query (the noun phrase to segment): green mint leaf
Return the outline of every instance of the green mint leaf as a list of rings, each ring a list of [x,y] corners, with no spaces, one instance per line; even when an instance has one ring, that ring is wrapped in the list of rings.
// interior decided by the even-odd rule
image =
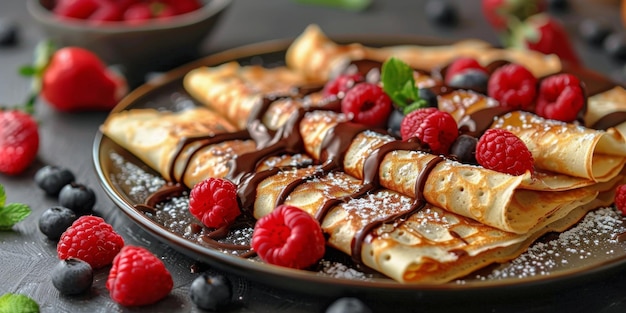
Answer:
[[[411,104],[420,100],[418,88],[415,85],[415,81],[413,75],[413,70],[409,65],[394,57],[392,57],[384,62],[381,69],[381,79],[384,90],[399,108],[403,109]]]
[[[3,231],[9,230],[17,223],[21,221],[27,217],[31,212],[29,206],[19,203],[12,203],[7,205],[0,208],[0,230]]]
[[[405,107],[404,107],[402,111],[405,116],[414,111],[418,109],[423,108],[427,106],[427,102],[425,100],[421,99],[420,100],[412,103]]]
[[[28,313],[39,313],[39,306],[34,300],[29,297],[24,295],[18,294],[7,293],[0,297],[0,313],[11,313],[15,312]]]

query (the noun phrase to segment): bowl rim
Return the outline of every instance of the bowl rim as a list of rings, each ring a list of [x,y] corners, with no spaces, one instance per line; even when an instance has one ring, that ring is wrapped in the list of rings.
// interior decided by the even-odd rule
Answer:
[[[41,0],[27,0],[26,4],[28,12],[36,19],[47,25],[54,25],[76,31],[95,31],[108,34],[151,31],[155,30],[172,29],[184,27],[196,24],[209,19],[223,11],[232,3],[232,0],[210,0],[199,9],[190,12],[175,16],[165,21],[156,20],[137,25],[131,25],[121,22],[111,22],[94,25],[81,19],[73,19],[61,20],[53,14],[47,9],[41,5]]]

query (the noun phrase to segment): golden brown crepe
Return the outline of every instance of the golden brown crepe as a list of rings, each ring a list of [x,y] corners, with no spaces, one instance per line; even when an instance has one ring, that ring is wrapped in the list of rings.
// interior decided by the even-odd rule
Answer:
[[[611,126],[609,130],[618,132],[622,137],[626,137],[626,123],[621,122],[626,115],[626,90],[621,86],[617,86],[607,91],[588,97],[588,108],[584,117],[585,124],[591,127],[595,125],[602,126],[601,124],[606,124]],[[614,115],[615,121],[611,122],[611,118],[606,118],[612,115]],[[599,128],[603,129],[606,127],[601,127]]]
[[[392,56],[399,58],[414,68],[428,71],[443,67],[456,58],[463,57],[471,57],[486,65],[494,61],[503,60],[525,64],[536,77],[540,77],[559,72],[562,68],[560,60],[554,55],[546,55],[533,51],[509,49],[498,49],[483,41],[477,40],[465,40],[449,45],[426,46],[412,45],[389,46],[380,48],[370,47],[357,43],[341,45],[334,42],[327,37],[317,25],[309,25],[287,50],[286,61],[287,67],[293,69],[311,79],[316,80],[327,80],[331,78],[336,68],[340,67],[348,61],[365,59],[383,62]]]

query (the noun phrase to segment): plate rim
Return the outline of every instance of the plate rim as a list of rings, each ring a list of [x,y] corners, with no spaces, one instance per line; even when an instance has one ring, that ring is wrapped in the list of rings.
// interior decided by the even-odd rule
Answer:
[[[462,292],[473,293],[487,290],[501,294],[508,294],[512,288],[518,290],[525,289],[529,291],[545,284],[555,288],[560,286],[564,287],[577,280],[584,280],[610,273],[626,266],[626,256],[606,261],[582,268],[563,270],[555,274],[518,278],[497,279],[477,282],[433,284],[402,284],[389,278],[368,280],[348,279],[319,275],[314,272],[286,268],[264,263],[256,262],[230,255],[202,246],[175,234],[134,208],[132,204],[112,188],[113,184],[102,163],[102,145],[115,143],[98,130],[95,135],[92,151],[93,162],[100,184],[107,195],[123,213],[144,230],[170,247],[194,259],[208,263],[230,273],[242,275],[246,278],[283,288],[293,288],[310,293],[325,295],[346,289],[370,292],[384,292],[438,295]],[[202,57],[171,70],[158,77],[154,78],[133,90],[112,109],[111,113],[122,111],[130,107],[140,98],[161,87],[181,79],[183,75],[195,68],[202,66],[215,66],[223,63],[270,53],[283,53],[295,38],[287,38],[258,42],[228,49]],[[357,42],[365,44],[397,43],[402,44],[445,44],[451,42],[439,39],[409,35],[408,36],[346,35],[331,38],[337,42]],[[285,284],[274,284],[272,279],[278,276],[292,281]],[[319,290],[320,286],[333,287],[323,291]],[[253,271],[257,275],[246,275]]]

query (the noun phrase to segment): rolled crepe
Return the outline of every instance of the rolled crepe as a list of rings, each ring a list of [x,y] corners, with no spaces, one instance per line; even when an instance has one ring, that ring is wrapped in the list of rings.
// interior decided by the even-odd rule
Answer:
[[[622,170],[626,161],[626,144],[624,138],[619,133],[601,131],[553,120],[548,120],[527,112],[516,111],[500,117],[494,122],[493,128],[502,128],[510,131],[519,137],[524,142],[531,152],[535,161],[535,166],[546,170],[589,179],[598,182],[608,181],[618,175]]]
[[[549,231],[562,231],[569,227],[592,208],[610,203],[610,195],[603,197],[601,204],[596,196],[601,192],[606,195],[612,191],[619,178],[611,182],[563,192],[545,192],[523,191],[513,200],[512,205],[525,208],[548,207],[555,213],[540,222],[526,233],[518,234],[503,231],[431,205],[414,212],[415,200],[387,189],[379,189],[363,196],[353,197],[363,187],[362,181],[341,172],[332,172],[325,176],[303,181],[285,198],[284,203],[302,208],[313,216],[323,216],[321,224],[324,231],[329,235],[328,244],[360,260],[366,265],[403,283],[442,283],[468,274],[493,262],[509,260],[525,250],[537,238]],[[258,193],[263,196],[257,198],[254,209],[255,217],[259,218],[271,212],[276,206],[285,187],[299,181],[311,173],[312,169],[298,169],[267,178],[259,185]],[[364,236],[360,233],[367,227],[373,228]],[[337,198],[346,200],[330,206]]]
[[[257,145],[248,135],[235,132],[235,127],[231,125],[223,118],[207,108],[200,107],[177,112],[163,111],[152,109],[136,109],[112,113],[99,129],[118,144],[131,152],[147,165],[162,175],[164,179],[174,182],[180,182],[191,188],[208,177],[225,177],[231,170],[232,162],[237,156],[257,151]],[[260,170],[276,167],[304,165],[311,163],[312,159],[304,154],[270,156],[257,165]]]
[[[405,45],[382,47],[369,47],[358,43],[344,44],[338,44],[327,37],[317,25],[309,25],[287,50],[286,59],[287,67],[304,74],[308,78],[316,80],[328,80],[338,68],[350,61],[366,59],[383,62],[392,56],[399,58],[414,68],[425,70],[432,70],[443,67],[456,58],[463,57],[472,57],[484,65],[501,60],[515,62],[526,65],[535,76],[540,77],[559,72],[562,67],[559,58],[554,55],[545,55],[535,51],[508,49],[498,49],[483,41],[477,40],[465,40],[449,45],[422,46],[418,45]]]
[[[530,180],[530,174],[514,176],[450,160],[444,160],[432,169],[424,185],[423,196],[428,203],[453,213],[473,219],[482,223],[508,232],[525,233],[532,229],[548,216],[555,213],[555,207],[535,204],[520,205],[520,195],[528,196],[531,191],[521,191],[523,182]],[[378,166],[378,180],[383,187],[413,198],[418,197],[415,187],[428,163],[434,159],[435,155],[417,151],[395,149],[385,154]],[[364,131],[355,136],[345,153],[343,169],[346,173],[358,179],[365,179],[366,162],[378,149],[386,144],[396,141],[393,137],[373,131]],[[340,115],[326,111],[314,111],[304,117],[300,125],[307,153],[319,161],[322,153],[321,149],[323,140],[341,120]]]
[[[585,125],[591,128],[602,129],[607,129],[607,131],[617,131],[622,137],[626,137],[626,90],[621,86],[617,86],[607,91],[588,97],[588,108],[584,117]]]
[[[568,123],[542,118],[532,113],[520,111],[505,113],[501,116],[495,115],[493,120],[487,120],[489,128],[503,128],[515,134],[526,144],[533,156],[536,168],[544,171],[566,175],[596,182],[608,181],[617,175],[622,169],[626,160],[626,141],[620,133],[612,130],[608,131],[597,130],[573,123]],[[460,125],[465,125],[472,131],[478,128],[479,133],[482,126],[477,126],[478,122],[473,120],[472,115],[478,115],[481,111],[487,112],[499,106],[498,102],[483,95],[470,91],[458,90],[438,97],[440,109],[450,113]],[[597,113],[596,102],[589,102],[589,111]],[[611,92],[599,94],[596,99],[610,97]],[[576,185],[575,181],[571,182]]]
[[[192,96],[219,113],[240,129],[244,129],[247,123],[247,119],[253,106],[258,102],[263,95],[280,94],[287,94],[296,86],[314,84],[313,80],[305,78],[304,76],[285,67],[278,67],[270,69],[255,65],[241,67],[237,62],[230,62],[214,67],[201,67],[193,70],[185,75],[183,83],[186,89]],[[237,103],[237,105],[228,106],[224,103]]]

